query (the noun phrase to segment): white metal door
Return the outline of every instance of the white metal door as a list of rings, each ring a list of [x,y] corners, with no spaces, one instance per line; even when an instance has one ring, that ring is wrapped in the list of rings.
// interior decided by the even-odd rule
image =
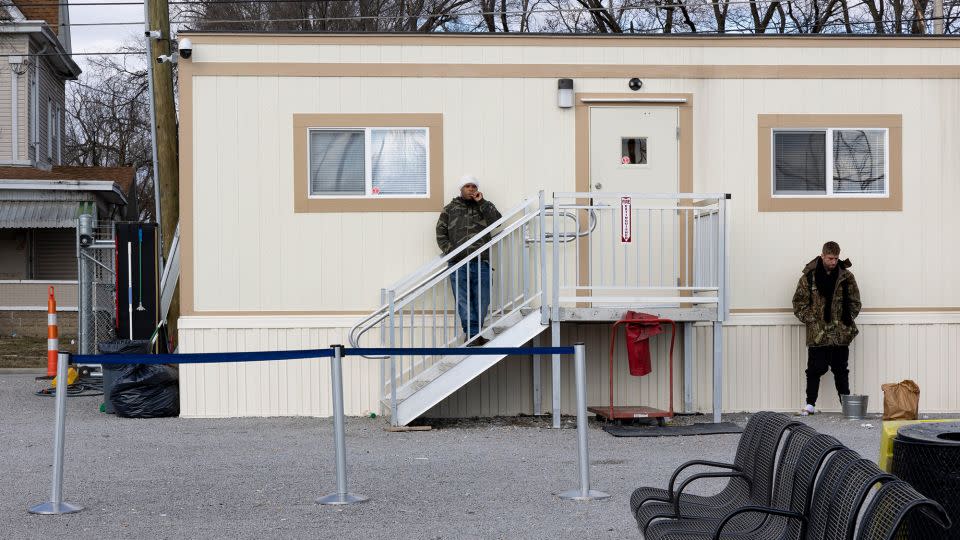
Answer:
[[[671,289],[677,286],[679,264],[677,244],[679,226],[675,200],[643,198],[636,194],[675,193],[679,192],[679,111],[678,107],[597,106],[590,109],[590,187],[595,196],[593,204],[603,206],[597,212],[597,227],[589,238],[589,281],[593,297],[605,297],[601,303],[636,305],[658,302],[642,302],[635,299],[677,295]]]

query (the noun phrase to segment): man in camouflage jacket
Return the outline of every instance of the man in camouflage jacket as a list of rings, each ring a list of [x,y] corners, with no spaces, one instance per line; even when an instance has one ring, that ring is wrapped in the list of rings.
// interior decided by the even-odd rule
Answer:
[[[458,313],[468,346],[483,345],[488,341],[479,334],[490,302],[490,280],[489,249],[477,254],[474,253],[492,238],[487,234],[473,242],[450,261],[451,267],[469,257],[468,262],[458,268],[450,277]],[[466,175],[459,182],[460,195],[454,198],[442,211],[436,225],[437,243],[444,256],[450,253],[474,237],[481,231],[499,219],[501,215],[493,203],[485,199],[479,189],[479,182],[475,177]]]
[[[806,404],[801,411],[802,415],[814,414],[821,376],[829,370],[833,371],[837,392],[841,396],[850,394],[848,365],[849,345],[859,332],[854,321],[861,309],[860,293],[853,273],[848,270],[853,264],[848,260],[839,261],[840,246],[835,242],[827,242],[823,247],[822,254],[804,267],[792,301],[795,316],[806,325],[806,342],[808,349],[808,363],[806,371]]]

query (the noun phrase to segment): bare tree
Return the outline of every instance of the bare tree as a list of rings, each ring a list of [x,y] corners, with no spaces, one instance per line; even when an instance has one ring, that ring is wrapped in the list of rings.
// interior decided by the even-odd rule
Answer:
[[[91,57],[87,69],[78,80],[69,85],[66,105],[65,162],[71,165],[86,166],[131,166],[135,168],[136,191],[141,220],[154,220],[154,192],[152,180],[152,154],[150,134],[149,101],[146,69],[141,64],[129,66],[123,61],[107,56]]]

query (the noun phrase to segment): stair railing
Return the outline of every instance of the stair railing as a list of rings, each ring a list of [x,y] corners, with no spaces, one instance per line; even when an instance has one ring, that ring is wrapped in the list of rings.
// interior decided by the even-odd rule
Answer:
[[[354,326],[349,333],[349,342],[356,348],[373,329],[379,329],[380,346],[395,348],[447,348],[474,344],[483,339],[494,338],[496,326],[508,327],[521,318],[524,311],[538,308],[542,303],[543,281],[546,256],[545,243],[531,244],[526,239],[543,237],[544,197],[542,191],[537,198],[526,200],[449,254],[431,261],[413,273],[381,292],[381,306]],[[401,355],[381,358],[381,387],[388,398],[384,402],[396,419],[397,391],[435,364],[442,356]],[[475,242],[491,234],[489,240],[474,248]]]

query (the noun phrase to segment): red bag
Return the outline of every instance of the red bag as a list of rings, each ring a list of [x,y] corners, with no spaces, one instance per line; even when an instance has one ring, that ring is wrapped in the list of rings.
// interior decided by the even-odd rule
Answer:
[[[629,367],[629,371],[632,376],[644,376],[652,372],[649,338],[663,332],[661,325],[656,321],[657,317],[649,314],[628,311],[621,320],[628,321],[639,321],[626,323],[626,341]],[[642,319],[652,319],[646,322]]]

